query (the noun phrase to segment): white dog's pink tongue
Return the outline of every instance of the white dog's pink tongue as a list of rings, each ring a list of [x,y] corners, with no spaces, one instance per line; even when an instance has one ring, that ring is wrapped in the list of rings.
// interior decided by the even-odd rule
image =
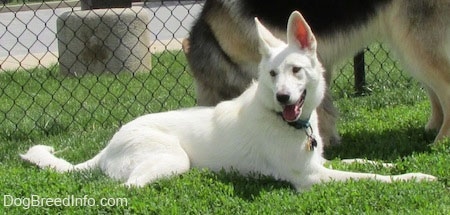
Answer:
[[[300,114],[300,107],[296,104],[294,105],[288,105],[284,106],[283,113],[282,111],[282,115],[284,119],[285,120],[291,122],[296,120]]]

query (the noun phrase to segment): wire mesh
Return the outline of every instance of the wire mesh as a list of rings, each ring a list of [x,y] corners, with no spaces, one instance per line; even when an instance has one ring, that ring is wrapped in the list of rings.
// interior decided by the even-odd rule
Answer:
[[[60,65],[57,58],[62,55],[58,51],[58,34],[57,25],[58,19],[62,19],[64,14],[80,11],[80,1],[32,1],[2,0],[0,7],[0,120],[2,137],[14,139],[28,139],[33,133],[49,135],[72,129],[88,130],[99,126],[116,127],[136,116],[148,113],[187,107],[195,105],[195,98],[193,81],[188,69],[184,54],[181,50],[181,39],[186,37],[192,22],[201,10],[204,1],[163,1],[133,2],[133,8],[137,14],[144,11],[149,14],[150,20],[140,20],[138,14],[130,21],[121,19],[122,12],[115,12],[118,18],[108,26],[100,22],[89,29],[88,33],[104,28],[110,31],[106,36],[119,42],[106,51],[111,54],[107,59],[126,59],[135,58],[140,61],[147,56],[136,55],[133,49],[145,42],[151,61],[138,69],[124,63],[120,67],[130,71],[120,73],[99,71],[76,74],[61,74],[61,67],[69,70],[77,65],[73,64]],[[398,75],[409,83],[410,78],[404,75],[398,65],[394,62],[386,48],[377,43],[365,50],[367,78],[368,88],[382,88],[397,84]],[[354,94],[353,67],[351,62],[340,66],[336,73],[332,87],[333,94],[337,98]],[[85,62],[85,67],[92,67],[94,61],[105,58],[102,54],[106,54],[95,45],[96,40],[90,37],[87,41],[94,44],[74,53],[72,47],[67,49],[75,60]],[[144,23],[149,30],[149,41],[145,41],[146,36],[134,33],[133,19]],[[131,37],[132,45],[125,48],[125,58],[116,53],[126,37]],[[73,40],[82,40],[85,33],[78,28],[72,28]],[[100,21],[104,13],[95,13]],[[115,29],[122,22],[123,29]]]

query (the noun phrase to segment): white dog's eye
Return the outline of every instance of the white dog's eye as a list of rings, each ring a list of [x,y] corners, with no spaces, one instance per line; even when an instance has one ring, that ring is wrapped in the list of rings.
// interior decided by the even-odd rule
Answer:
[[[272,70],[269,72],[272,77],[274,77],[278,74],[273,70]]]
[[[302,68],[303,67],[295,67],[295,65],[292,69],[292,72],[295,74],[299,72]]]

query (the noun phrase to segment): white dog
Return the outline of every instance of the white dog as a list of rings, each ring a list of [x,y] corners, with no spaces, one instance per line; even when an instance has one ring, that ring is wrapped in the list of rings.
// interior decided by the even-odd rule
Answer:
[[[322,100],[325,90],[324,71],[316,53],[316,39],[300,13],[294,11],[289,19],[287,44],[276,38],[255,18],[260,44],[260,51],[263,57],[260,66],[259,83],[254,83],[238,98],[220,103],[214,108],[196,108],[146,115],[138,118],[125,125],[113,136],[108,146],[92,159],[77,165],[73,165],[53,155],[53,147],[39,145],[32,147],[22,158],[41,167],[51,167],[59,172],[76,171],[98,167],[112,178],[123,180],[127,186],[143,186],[160,178],[183,173],[193,167],[208,168],[214,171],[233,170],[245,175],[256,173],[272,176],[277,179],[285,180],[293,184],[297,190],[307,189],[314,184],[328,181],[367,178],[387,182],[395,180],[436,180],[434,176],[417,173],[392,176],[348,172],[328,169],[323,166],[321,138],[317,135],[318,123],[315,110]]]

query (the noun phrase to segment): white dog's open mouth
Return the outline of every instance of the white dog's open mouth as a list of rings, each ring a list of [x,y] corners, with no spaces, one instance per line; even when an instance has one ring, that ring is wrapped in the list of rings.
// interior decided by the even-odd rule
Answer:
[[[304,90],[300,98],[296,103],[289,105],[284,105],[282,115],[284,120],[288,122],[292,122],[297,120],[300,116],[302,112],[302,108],[305,101],[306,94],[306,90]]]

